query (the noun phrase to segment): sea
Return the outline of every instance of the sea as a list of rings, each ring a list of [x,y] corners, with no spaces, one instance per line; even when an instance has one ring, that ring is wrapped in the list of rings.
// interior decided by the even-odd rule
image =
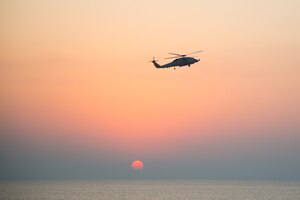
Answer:
[[[0,182],[0,199],[3,200],[128,200],[207,200],[300,200],[300,182],[282,182],[260,181],[207,181],[185,180],[112,180],[92,181],[5,181]]]

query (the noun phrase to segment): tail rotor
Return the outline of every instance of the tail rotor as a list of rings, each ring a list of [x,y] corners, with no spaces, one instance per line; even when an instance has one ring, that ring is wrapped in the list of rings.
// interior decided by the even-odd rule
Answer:
[[[148,61],[153,63],[158,61],[160,60],[155,60],[155,58],[154,56],[152,61]]]
[[[164,68],[159,64],[156,62],[159,60],[155,60],[155,58],[154,56],[152,61],[148,61],[151,62],[152,62],[155,67],[158,68]]]

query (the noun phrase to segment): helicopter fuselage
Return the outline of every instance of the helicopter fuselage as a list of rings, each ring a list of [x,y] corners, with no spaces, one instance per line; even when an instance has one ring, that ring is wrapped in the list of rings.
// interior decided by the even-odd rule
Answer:
[[[200,59],[196,59],[192,57],[184,57],[182,58],[178,58],[169,63],[168,63],[164,65],[159,65],[156,61],[152,61],[156,68],[164,68],[175,67],[179,66],[177,67],[189,66],[195,63],[200,61]]]

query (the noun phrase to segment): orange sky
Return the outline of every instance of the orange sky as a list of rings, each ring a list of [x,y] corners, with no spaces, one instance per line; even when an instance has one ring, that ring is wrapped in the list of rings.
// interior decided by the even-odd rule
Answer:
[[[233,142],[242,139],[238,134],[249,131],[253,137],[257,134],[251,130],[270,131],[285,127],[294,131],[288,136],[298,138],[299,126],[296,119],[300,118],[299,94],[300,79],[299,56],[300,50],[299,1],[195,1],[134,1],[130,0],[118,1],[57,1],[19,0],[7,1],[0,1],[0,48],[1,106],[3,118],[11,123],[21,127],[25,126],[32,130],[41,130],[43,137],[32,134],[27,137],[42,138],[56,137],[54,132],[61,131],[70,143],[74,143],[76,148],[90,148],[94,151],[105,151],[109,154],[120,155],[158,156],[164,154],[176,155],[181,152],[178,147],[184,147],[187,151],[206,142],[215,148],[219,143],[214,141],[232,138]],[[205,50],[199,56],[202,61],[188,68],[158,70],[149,61],[154,56],[164,63],[168,52],[186,53],[199,50]],[[277,137],[285,137],[283,133]]]

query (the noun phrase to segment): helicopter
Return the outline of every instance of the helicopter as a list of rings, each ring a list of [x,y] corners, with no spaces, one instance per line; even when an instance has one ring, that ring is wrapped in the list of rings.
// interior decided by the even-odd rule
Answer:
[[[189,66],[200,61],[200,59],[196,59],[193,57],[186,57],[189,55],[201,52],[203,52],[202,50],[194,52],[186,54],[168,53],[174,56],[165,58],[163,59],[170,59],[174,58],[176,59],[171,62],[163,65],[158,64],[157,61],[159,60],[155,60],[154,56],[152,61],[149,62],[152,62],[156,68],[167,68],[174,67],[174,71],[178,65],[178,67],[181,67],[186,66],[191,67]]]

